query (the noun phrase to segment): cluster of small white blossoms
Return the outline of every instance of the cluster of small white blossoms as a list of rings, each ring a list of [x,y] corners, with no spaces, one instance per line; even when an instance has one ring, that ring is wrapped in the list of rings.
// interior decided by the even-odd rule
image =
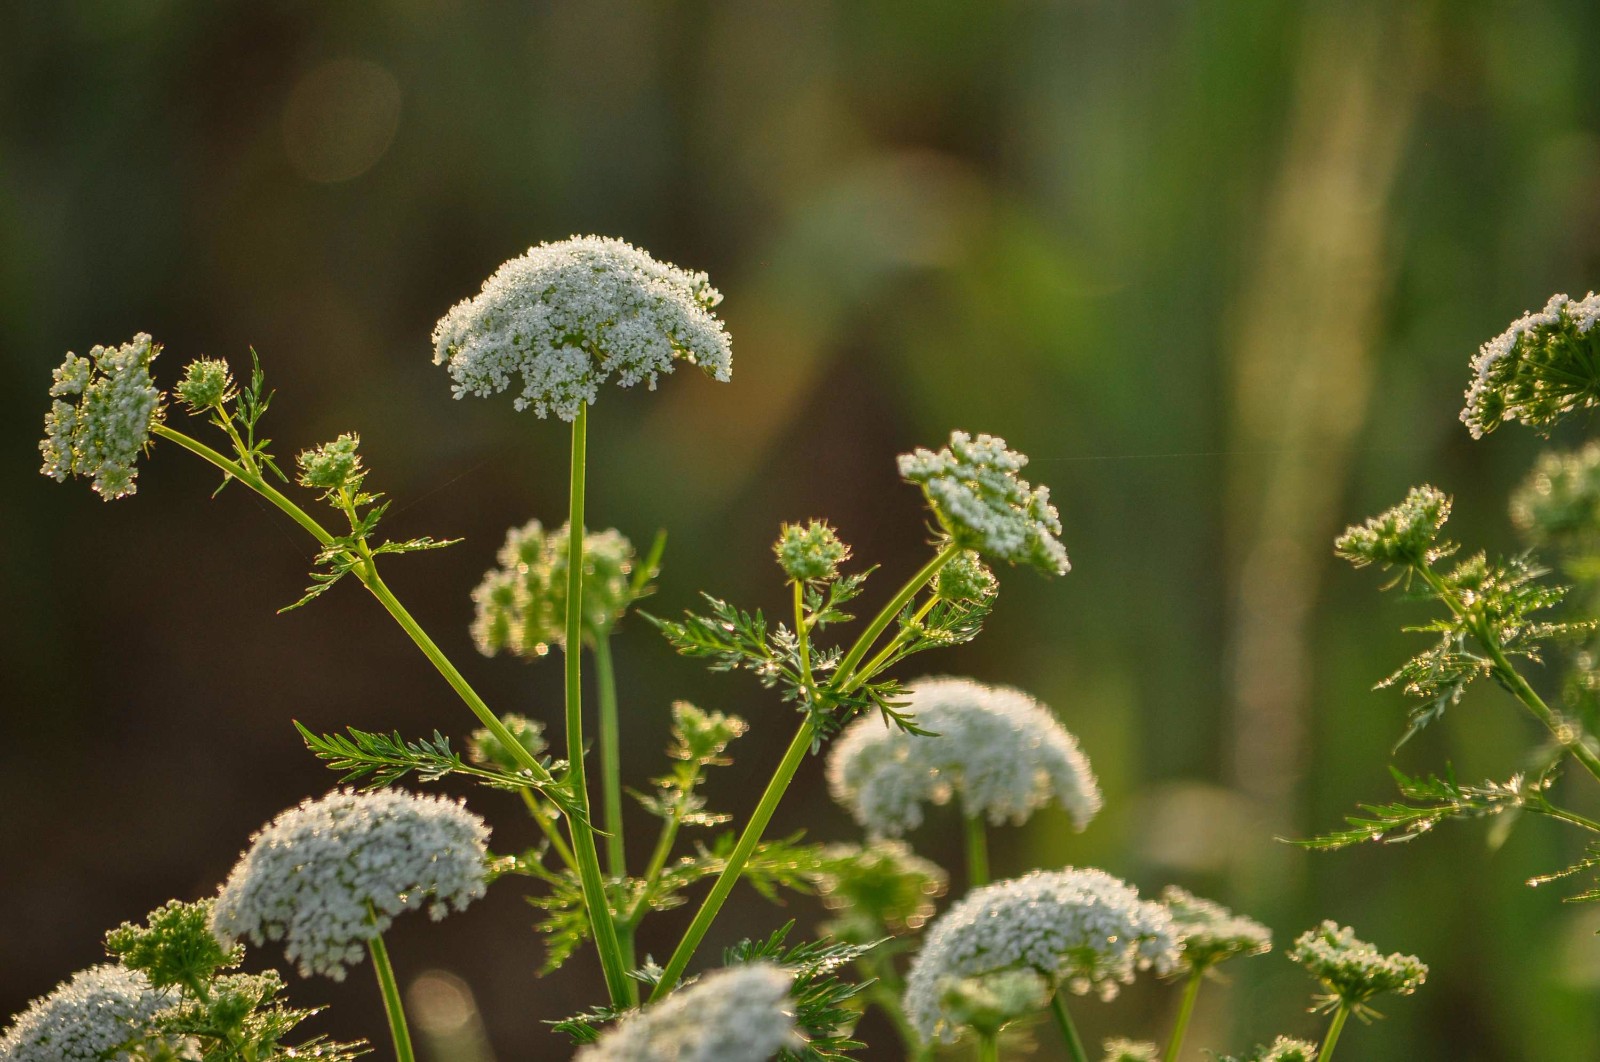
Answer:
[[[487,572],[472,594],[476,614],[469,630],[479,651],[488,657],[503,650],[528,659],[545,655],[551,644],[564,645],[569,543],[568,524],[551,533],[536,519],[521,527],[510,529],[497,556],[498,567]],[[585,533],[583,547],[584,560],[583,631],[590,638],[608,633],[632,600],[631,576],[635,565],[635,551],[630,541],[615,529]]]
[[[1067,554],[1059,538],[1063,528],[1056,508],[1050,503],[1048,487],[1032,487],[1017,474],[1028,462],[1028,457],[1008,449],[1003,439],[984,434],[973,437],[962,431],[954,431],[947,447],[936,452],[920,448],[898,458],[899,473],[907,481],[921,486],[942,526],[957,544],[1014,564],[1029,564],[1048,574],[1062,575],[1071,569]]]
[[[1360,1009],[1369,998],[1388,992],[1409,995],[1425,982],[1429,967],[1415,956],[1402,953],[1382,954],[1371,944],[1357,939],[1352,928],[1340,926],[1327,919],[1316,928],[1307,931],[1296,939],[1287,957],[1303,967],[1327,988],[1333,1000]]]
[[[769,962],[757,962],[712,972],[690,986],[677,990],[661,1002],[627,1016],[595,1043],[576,1054],[577,1062],[766,1062],[783,1049],[802,1046],[803,1039],[796,1030],[793,1006],[788,996],[794,977],[787,969]]]
[[[907,710],[931,736],[911,734],[866,715],[852,722],[835,743],[827,763],[831,795],[874,836],[899,836],[921,824],[923,803],[946,804],[957,794],[966,817],[985,816],[992,823],[1022,823],[1039,808],[1053,801],[1066,810],[1075,828],[1082,831],[1102,806],[1102,795],[1089,763],[1076,740],[1043,705],[1020,691],[957,678],[921,679],[906,689]]]
[[[1037,872],[974,890],[935,920],[910,970],[904,1000],[907,1017],[925,1038],[953,1040],[956,1034],[939,1000],[948,981],[1001,970],[1030,968],[1079,995],[1095,990],[1104,999],[1114,998],[1121,984],[1131,983],[1138,969],[1153,969],[1159,976],[1171,973],[1179,964],[1180,935],[1165,907],[1143,899],[1126,883],[1098,869],[1069,868]]]
[[[381,934],[403,910],[426,906],[436,921],[451,909],[462,910],[486,892],[487,825],[458,801],[391,790],[366,793],[340,790],[283,812],[257,834],[220,891],[212,917],[212,930],[228,946],[248,937],[259,944],[269,939],[286,941],[285,955],[305,977],[318,973],[341,981],[347,966],[359,962],[369,941]]]
[[[1271,930],[1255,920],[1236,914],[1219,904],[1197,896],[1177,886],[1167,886],[1160,899],[1171,915],[1182,939],[1182,966],[1190,971],[1204,970],[1232,957],[1264,954],[1272,948]]]
[[[1259,1062],[1315,1062],[1319,1054],[1318,1045],[1308,1041],[1280,1036],[1259,1056]]]
[[[48,995],[34,1001],[0,1037],[0,1060],[7,1062],[124,1062],[135,1057],[132,1050],[147,1042],[150,1017],[176,1002],[151,986],[145,975],[114,964],[103,964],[79,972]]]
[[[621,240],[590,236],[539,245],[498,267],[477,296],[457,304],[437,324],[433,332],[434,364],[447,364],[456,397],[502,392],[520,374],[523,386],[514,406],[572,421],[583,403],[593,404],[600,386],[614,375],[622,387],[646,381],[653,390],[659,375],[671,373],[677,358],[698,366],[708,375],[724,383],[731,378],[731,342],[721,322],[711,311],[722,299],[705,274],[663,263]]]
[[[62,483],[69,475],[92,477],[93,489],[107,501],[136,493],[136,462],[162,412],[162,392],[151,382],[150,365],[161,349],[148,334],[138,333],[131,342],[116,348],[96,345],[87,359],[69,352],[63,364],[54,371],[50,395],[55,399],[45,418],[45,436],[38,446],[43,456],[42,473]]]
[[[1148,1042],[1114,1038],[1105,1041],[1103,1045],[1104,1051],[1103,1062],[1158,1062],[1160,1056],[1159,1051],[1155,1044]]]
[[[1600,318],[1600,296],[1591,291],[1583,300],[1573,300],[1564,294],[1554,294],[1540,312],[1528,313],[1511,324],[1506,331],[1483,344],[1471,364],[1474,373],[1460,418],[1476,439],[1508,420],[1535,426],[1547,425],[1557,414],[1596,400],[1597,380],[1543,372],[1544,365],[1531,363],[1532,348],[1542,345],[1551,348],[1537,353],[1540,361],[1559,359],[1567,331],[1585,338]],[[1589,359],[1579,358],[1576,364],[1581,367]],[[1591,361],[1588,376],[1594,376]]]

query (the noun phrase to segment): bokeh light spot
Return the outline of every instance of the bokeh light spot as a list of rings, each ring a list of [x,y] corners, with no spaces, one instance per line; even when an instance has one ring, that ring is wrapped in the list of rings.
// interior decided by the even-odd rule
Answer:
[[[350,180],[368,171],[385,154],[398,128],[401,97],[400,85],[386,69],[369,61],[349,58],[327,62],[304,75],[292,90],[286,104],[283,123],[285,147],[290,164],[302,176],[315,182],[330,183]]]

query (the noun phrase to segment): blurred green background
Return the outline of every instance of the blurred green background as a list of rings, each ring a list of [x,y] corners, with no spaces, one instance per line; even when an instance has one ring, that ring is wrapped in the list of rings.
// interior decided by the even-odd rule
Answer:
[[[1107,790],[1107,812],[1080,837],[1054,812],[994,838],[997,870],[1093,862],[1152,890],[1174,880],[1260,916],[1286,941],[1324,915],[1434,964],[1427,988],[1345,1035],[1340,1055],[1363,1060],[1595,1059],[1600,917],[1522,882],[1577,855],[1574,837],[1533,821],[1492,849],[1485,828],[1453,824],[1412,845],[1311,856],[1274,840],[1330,828],[1357,802],[1391,795],[1386,765],[1405,713],[1399,694],[1368,691],[1414,647],[1398,628],[1422,618],[1331,557],[1331,536],[1426,479],[1457,495],[1456,538],[1512,550],[1503,501],[1541,443],[1513,430],[1474,445],[1455,418],[1475,346],[1556,290],[1582,295],[1600,275],[1600,10],[1585,1],[1318,4],[1261,0],[993,3],[496,4],[449,2],[215,4],[187,0],[10,5],[0,17],[0,505],[4,741],[0,741],[0,1013],[9,1014],[98,956],[100,932],[169,898],[209,894],[262,821],[334,780],[303,751],[289,723],[465,733],[470,718],[397,629],[353,584],[285,617],[305,578],[309,544],[280,518],[168,445],[144,462],[138,496],[113,505],[35,473],[50,370],[66,352],[148,331],[166,345],[160,381],[200,352],[245,363],[254,344],[279,392],[268,421],[280,456],[357,429],[376,487],[396,497],[390,533],[464,536],[453,550],[395,561],[389,581],[496,706],[556,718],[560,668],[478,658],[467,637],[471,589],[511,523],[564,518],[566,430],[492,401],[453,402],[427,341],[433,320],[529,243],[585,232],[618,235],[714,279],[737,354],[731,386],[682,371],[656,393],[604,391],[591,425],[590,524],[671,536],[656,611],[677,611],[702,587],[750,606],[784,601],[768,548],[780,521],[827,515],[879,574],[874,605],[923,559],[926,517],[891,458],[959,427],[1004,435],[1060,504],[1075,571],[1056,583],[1008,571],[989,631],[926,667],[1017,685],[1042,697],[1081,738]],[[599,1001],[598,970],[587,954],[547,980],[517,881],[444,926],[402,921],[389,942],[404,978],[422,975],[446,1019],[471,990],[500,1059],[565,1056],[540,1023]],[[707,674],[634,621],[619,640],[626,768],[637,785],[659,770],[671,699],[744,714],[755,726],[711,792],[725,809],[747,812],[795,720],[745,678]],[[1237,965],[1231,984],[1204,994],[1191,1045],[1223,1049],[1314,1029],[1304,976],[1277,955]],[[1486,685],[1397,756],[1403,769],[1506,778],[1536,735],[1508,698]],[[364,966],[346,984],[295,981],[296,1000],[335,1004],[316,1029],[382,1037],[378,999]],[[1079,1005],[1085,1035],[1165,1031],[1173,991],[1141,987],[1109,1006]],[[775,829],[854,837],[811,764],[784,805]],[[818,918],[806,900],[778,910],[743,890],[709,943]],[[512,799],[475,794],[503,850],[533,839]],[[953,819],[936,817],[912,842],[955,867]],[[642,944],[662,957],[688,918],[661,916]]]

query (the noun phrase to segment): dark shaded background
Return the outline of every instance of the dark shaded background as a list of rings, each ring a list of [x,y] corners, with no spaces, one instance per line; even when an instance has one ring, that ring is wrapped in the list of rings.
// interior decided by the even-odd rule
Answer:
[[[1474,347],[1555,289],[1582,295],[1600,273],[1600,12],[1586,2],[1228,2],[583,4],[78,2],[11,6],[0,19],[0,519],[5,741],[0,742],[0,1013],[11,1013],[99,955],[100,932],[167,899],[211,892],[255,826],[333,780],[302,749],[288,723],[464,733],[471,720],[396,627],[353,585],[286,617],[310,559],[297,530],[237,488],[208,501],[215,476],[169,445],[144,462],[138,496],[113,505],[38,477],[35,446],[50,370],[64,353],[148,330],[168,347],[157,376],[169,385],[189,356],[262,357],[279,394],[268,424],[280,455],[359,429],[375,486],[397,498],[390,533],[464,536],[462,546],[390,564],[391,584],[497,707],[559,714],[559,668],[476,657],[467,595],[510,524],[564,513],[566,431],[494,401],[452,402],[427,340],[434,319],[530,242],[590,231],[623,236],[718,283],[737,358],[730,387],[681,372],[654,394],[607,390],[593,415],[590,518],[646,541],[659,525],[672,532],[657,610],[684,608],[702,587],[755,606],[782,603],[767,547],[781,520],[826,514],[880,574],[872,605],[921,560],[925,518],[891,457],[961,427],[1005,435],[1056,493],[1076,571],[1058,583],[1009,572],[992,626],[977,644],[928,665],[1032,690],[1078,732],[1107,789],[1108,811],[1080,838],[1054,813],[994,838],[999,869],[1095,862],[1152,890],[1173,879],[1260,915],[1284,940],[1326,915],[1433,963],[1431,982],[1375,1029],[1351,1028],[1341,1054],[1364,1060],[1594,1058],[1600,919],[1521,883],[1574,855],[1572,837],[1530,822],[1493,850],[1482,828],[1454,825],[1413,846],[1312,856],[1273,841],[1329,827],[1357,800],[1388,797],[1387,755],[1403,724],[1400,697],[1367,689],[1409,651],[1398,626],[1416,617],[1330,557],[1332,534],[1425,478],[1458,495],[1457,537],[1512,549],[1502,503],[1539,444],[1513,431],[1474,445],[1455,419]],[[450,970],[474,992],[500,1058],[563,1057],[539,1022],[598,1001],[598,971],[586,954],[549,980],[516,882],[442,926],[402,922],[390,941],[402,974]],[[725,808],[747,812],[795,720],[747,680],[704,673],[634,622],[619,641],[626,766],[637,784],[658,769],[669,701],[684,696],[756,724],[711,792]],[[1222,1049],[1313,1028],[1301,975],[1276,955],[1239,966],[1232,986],[1207,991],[1192,1043]],[[1534,735],[1506,697],[1486,687],[1398,755],[1401,767],[1506,777]],[[336,1004],[319,1029],[382,1036],[377,997],[364,966],[347,984],[295,982],[296,998]],[[1111,1007],[1080,1006],[1087,1036],[1165,1028],[1171,992],[1135,990]],[[775,824],[831,840],[854,836],[809,765]],[[817,916],[806,902],[778,911],[742,891],[710,943]],[[512,801],[478,794],[502,849],[531,838]],[[956,866],[950,819],[936,819],[913,841]],[[688,913],[660,918],[643,945],[665,955]]]

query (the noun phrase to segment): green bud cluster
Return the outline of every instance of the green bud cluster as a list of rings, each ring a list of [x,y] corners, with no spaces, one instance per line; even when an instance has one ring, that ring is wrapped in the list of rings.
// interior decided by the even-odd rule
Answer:
[[[823,848],[821,861],[813,881],[826,906],[839,915],[823,928],[831,937],[850,943],[864,943],[920,929],[935,913],[935,900],[946,892],[949,877],[941,867],[914,854],[904,842],[884,840],[866,846],[842,844]]]
[[[1270,1046],[1259,1046],[1251,1053],[1243,1057],[1223,1056],[1218,1062],[1316,1062],[1319,1056],[1319,1048],[1317,1044],[1308,1041],[1282,1036],[1278,1036]]]
[[[1511,515],[1514,523],[1534,544],[1554,546],[1562,549],[1591,548],[1600,531],[1600,442],[1591,442],[1578,450],[1544,453],[1527,479],[1511,498]]]
[[[747,733],[748,723],[740,717],[701,709],[689,702],[680,700],[673,703],[671,709],[673,742],[668,751],[672,759],[701,766],[724,765],[730,762],[723,755],[729,743]]]
[[[839,566],[850,557],[850,547],[839,539],[833,529],[823,520],[811,520],[803,524],[782,524],[779,538],[773,548],[780,566],[792,581],[803,583],[826,582],[837,578]]]
[[[332,441],[300,453],[296,460],[301,471],[297,481],[304,487],[321,490],[330,495],[338,495],[341,491],[353,495],[359,492],[367,472],[358,453],[361,438],[355,433],[344,433]]]
[[[1160,1057],[1159,1050],[1155,1044],[1143,1041],[1135,1041],[1119,1038],[1105,1040],[1103,1046],[1105,1052],[1102,1062],[1158,1062]]]
[[[970,1028],[984,1036],[993,1036],[1010,1023],[1035,1013],[1048,1004],[1054,988],[1045,977],[1032,969],[1011,969],[973,977],[947,979],[941,987],[940,1003],[950,1024],[960,1028]]]
[[[467,746],[469,759],[480,766],[495,767],[514,774],[522,770],[522,763],[493,732],[486,728],[481,728],[468,735]],[[501,722],[513,738],[536,760],[542,758],[548,747],[543,723],[515,713],[501,715]]]
[[[229,366],[224,360],[201,357],[186,365],[185,374],[175,390],[179,398],[194,414],[220,407],[233,399],[237,393]]]
[[[1231,958],[1263,954],[1271,950],[1271,933],[1265,926],[1247,917],[1237,915],[1220,904],[1194,895],[1177,886],[1168,886],[1162,894],[1162,902],[1167,908],[1182,938],[1181,964],[1191,971],[1202,971]]]
[[[498,567],[487,572],[472,596],[477,611],[470,631],[480,652],[489,657],[504,650],[531,660],[547,653],[551,644],[564,646],[569,532],[567,525],[550,534],[537,519],[510,530],[497,557]],[[613,529],[600,532],[586,532],[584,539],[584,592],[582,626],[586,640],[608,635],[637,596],[632,579],[637,560],[629,539]]]
[[[1335,553],[1360,567],[1375,563],[1384,566],[1424,566],[1446,554],[1449,548],[1436,545],[1437,535],[1450,515],[1451,499],[1433,486],[1424,485],[1411,489],[1402,503],[1360,525],[1348,528],[1335,542]]]
[[[1337,1004],[1359,1010],[1372,998],[1385,993],[1410,994],[1427,980],[1428,966],[1415,956],[1399,953],[1383,955],[1372,945],[1356,938],[1352,929],[1325,919],[1317,928],[1309,930],[1296,939],[1287,957],[1303,967],[1329,991],[1329,1005]]]
[[[940,599],[952,602],[986,602],[998,592],[998,581],[990,568],[984,564],[975,551],[967,550],[957,555],[942,567],[930,584],[933,591]]]

